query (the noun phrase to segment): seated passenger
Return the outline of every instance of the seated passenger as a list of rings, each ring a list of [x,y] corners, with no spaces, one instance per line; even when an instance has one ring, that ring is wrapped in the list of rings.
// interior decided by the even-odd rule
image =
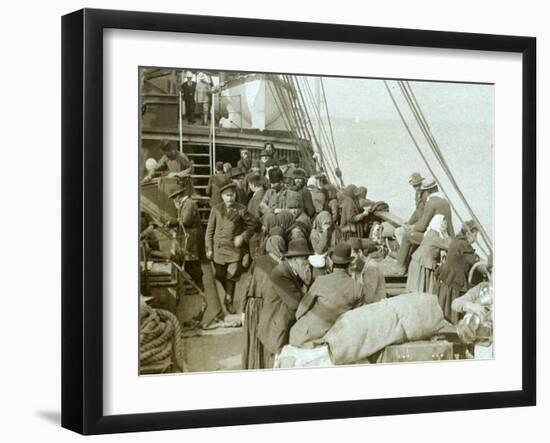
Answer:
[[[353,259],[350,245],[346,243],[339,243],[331,256],[333,273],[318,276],[307,293],[301,301],[296,312],[296,322],[292,327],[290,331],[289,343],[293,346],[300,347],[312,347],[321,343],[325,334],[334,324],[340,315],[360,305],[364,297],[364,286],[353,280],[348,273],[348,269]]]
[[[290,330],[296,319],[296,311],[311,281],[311,269],[307,258],[312,252],[304,240],[296,240],[288,243],[288,250],[284,255],[285,259],[274,268],[270,276],[270,284],[265,288],[264,297],[258,328],[258,337],[268,353],[269,360],[273,361],[274,355],[280,352],[283,347],[288,343]]]

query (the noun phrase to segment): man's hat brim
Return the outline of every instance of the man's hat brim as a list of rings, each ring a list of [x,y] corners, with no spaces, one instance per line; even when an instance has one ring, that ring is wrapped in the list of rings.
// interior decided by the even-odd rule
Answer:
[[[347,258],[333,255],[330,257],[332,262],[336,264],[348,264],[352,262],[353,261],[353,257],[351,257]]]
[[[231,183],[226,184],[220,188],[220,193],[222,193],[226,190],[231,189],[231,188],[236,189],[236,187],[237,187],[235,183],[231,182]]]
[[[307,250],[309,251],[291,251],[284,254],[284,257],[296,257],[309,256],[315,254],[313,253],[315,252]]]
[[[186,189],[182,188],[184,189],[180,189],[170,194],[169,193],[169,198],[172,199],[186,192]]]

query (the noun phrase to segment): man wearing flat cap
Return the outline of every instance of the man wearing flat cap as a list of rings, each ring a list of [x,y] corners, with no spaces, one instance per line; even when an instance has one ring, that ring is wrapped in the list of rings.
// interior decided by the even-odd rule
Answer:
[[[204,259],[204,250],[202,243],[202,237],[203,231],[197,206],[193,199],[190,196],[186,188],[180,187],[168,196],[172,199],[177,210],[177,219],[170,220],[166,223],[168,227],[176,228],[176,233],[177,247],[175,248],[174,261],[184,268],[186,272],[190,275],[194,283],[204,292],[203,275],[200,262],[202,256]]]
[[[264,303],[260,315],[258,330],[258,337],[266,349],[271,355],[271,360],[288,342],[290,329],[295,321],[295,315],[301,300],[307,290],[311,280],[311,269],[307,257],[313,254],[306,240],[300,239],[290,241],[284,260],[277,265],[270,274],[270,283],[264,294]]]
[[[362,284],[352,279],[348,270],[354,259],[351,254],[351,247],[349,243],[340,243],[335,248],[331,256],[331,260],[333,264],[333,273],[318,276],[312,285],[307,294],[301,301],[296,312],[296,322],[290,331],[289,344],[298,347],[312,347],[320,343],[325,334],[342,314],[362,304],[364,297],[365,289]]]
[[[232,314],[236,312],[233,306],[233,302],[235,291],[235,286],[241,274],[241,261],[245,251],[244,245],[251,236],[258,226],[257,222],[244,205],[236,203],[236,185],[230,178],[220,189],[223,202],[213,207],[210,214],[205,237],[206,257],[212,261],[215,269],[215,277],[224,288],[225,292],[224,304],[228,313]]]
[[[411,231],[411,228],[419,219],[422,215],[429,192],[421,190],[424,179],[421,174],[417,172],[412,172],[409,178],[409,183],[413,188],[415,192],[415,209],[404,226],[398,227],[395,231],[395,236],[399,245],[401,245],[403,236],[405,235],[407,229]]]

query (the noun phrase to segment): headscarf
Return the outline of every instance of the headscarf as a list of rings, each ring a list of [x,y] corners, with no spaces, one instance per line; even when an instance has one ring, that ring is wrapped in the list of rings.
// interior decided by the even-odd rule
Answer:
[[[368,192],[366,187],[362,186],[358,186],[355,192],[355,196],[361,199],[366,199],[367,192]]]
[[[307,182],[307,187],[313,187],[318,189],[319,187],[317,179],[315,176],[310,176]]]
[[[343,189],[342,190],[343,195],[344,195],[353,199],[357,198],[356,197],[356,194],[357,188],[355,185],[351,184],[349,185],[348,185]]]
[[[265,249],[267,253],[271,254],[279,259],[282,259],[283,255],[286,251],[286,243],[283,237],[277,235],[273,235],[268,238],[266,244]]]
[[[276,216],[278,221],[277,224],[286,232],[290,227],[294,223],[295,219],[294,215],[289,211],[287,210],[282,210]]]
[[[308,230],[307,226],[303,223],[299,221],[297,221],[288,229],[287,233],[287,237],[289,241],[301,238],[307,241],[308,239]],[[299,230],[300,234],[296,236],[298,234],[292,234],[295,229]]]
[[[319,231],[324,223],[331,223],[331,226],[333,221],[332,219],[332,215],[327,211],[321,211],[315,218],[313,222],[313,229]]]
[[[264,217],[262,221],[262,224],[264,228],[265,232],[269,233],[270,230],[275,227],[280,225],[279,222],[277,215],[276,215],[272,213],[267,213]]]
[[[284,238],[285,232],[280,226],[276,226],[272,228],[271,228],[268,233],[269,236],[280,236]]]
[[[434,215],[428,226],[427,230],[433,230],[438,233],[440,237],[444,238],[448,238],[448,234],[447,229],[443,230],[442,225],[445,218],[442,214],[437,214],[435,215]]]

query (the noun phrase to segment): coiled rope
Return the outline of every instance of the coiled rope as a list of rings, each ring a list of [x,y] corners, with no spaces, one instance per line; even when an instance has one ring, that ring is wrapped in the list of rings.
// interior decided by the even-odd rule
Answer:
[[[169,372],[173,369],[180,372],[186,372],[186,365],[184,359],[184,350],[183,345],[182,330],[178,320],[171,312],[160,309],[154,309],[145,303],[140,303],[140,373],[145,374],[153,374]]]

